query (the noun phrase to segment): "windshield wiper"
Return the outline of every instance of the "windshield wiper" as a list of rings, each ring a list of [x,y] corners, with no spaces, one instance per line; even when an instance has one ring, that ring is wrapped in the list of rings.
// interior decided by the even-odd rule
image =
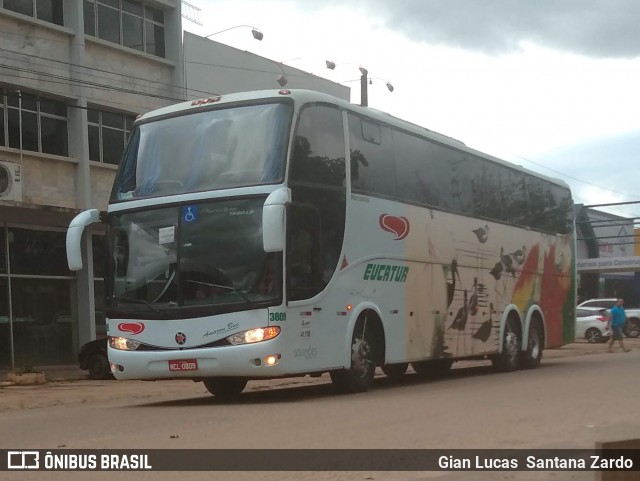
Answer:
[[[117,303],[121,303],[122,302],[127,303],[142,304],[149,308],[153,311],[159,314],[160,314],[160,311],[156,308],[149,302],[141,299],[137,299],[119,298],[116,297],[115,299]]]
[[[231,291],[239,295],[242,299],[251,304],[255,303],[247,295],[235,287],[217,284],[199,281],[191,280],[187,280],[187,282],[218,288]]]

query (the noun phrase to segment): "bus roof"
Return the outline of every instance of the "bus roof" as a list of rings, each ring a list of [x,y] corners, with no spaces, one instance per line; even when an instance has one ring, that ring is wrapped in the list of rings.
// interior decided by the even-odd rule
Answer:
[[[249,102],[255,100],[277,99],[285,97],[291,98],[298,104],[318,102],[326,102],[383,123],[450,146],[475,156],[482,157],[489,160],[556,184],[569,189],[568,184],[561,180],[547,176],[466,146],[462,141],[431,130],[374,108],[357,105],[327,94],[315,91],[300,89],[273,89],[271,90],[264,90],[217,95],[179,103],[148,112],[138,117],[137,121],[149,121],[156,117],[162,117],[192,110],[197,110],[203,106],[218,105],[240,102]]]

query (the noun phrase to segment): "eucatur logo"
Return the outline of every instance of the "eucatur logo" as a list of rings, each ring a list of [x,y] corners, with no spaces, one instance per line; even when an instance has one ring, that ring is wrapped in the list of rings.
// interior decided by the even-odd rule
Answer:
[[[120,323],[118,326],[118,330],[123,332],[127,332],[135,335],[139,334],[144,331],[145,327],[144,323],[137,322],[133,323],[132,321],[128,323]]]
[[[410,225],[408,219],[404,217],[397,217],[386,214],[382,214],[379,218],[379,224],[381,228],[385,231],[390,232],[395,234],[396,236],[395,240],[401,240],[407,237],[410,229]]]

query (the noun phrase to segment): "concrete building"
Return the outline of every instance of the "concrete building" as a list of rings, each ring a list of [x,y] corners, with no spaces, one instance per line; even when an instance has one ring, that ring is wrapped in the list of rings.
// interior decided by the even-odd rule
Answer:
[[[280,88],[272,72],[287,73],[290,87],[312,88],[349,99],[348,88],[254,55],[189,34],[185,35],[191,60],[184,62],[180,0],[0,0],[0,369],[19,369],[48,365],[74,363],[80,345],[105,332],[103,309],[104,275],[100,226],[93,228],[84,245],[87,257],[95,259],[77,274],[67,269],[64,238],[69,221],[80,211],[89,208],[106,209],[113,180],[128,135],[138,114],[183,100],[236,90]]]
[[[190,33],[184,32],[185,80],[186,98],[191,99],[213,94],[221,95],[232,92],[257,90],[284,87],[288,89],[302,88],[324,92],[344,100],[350,101],[350,89],[344,85],[338,84],[299,69],[244,51]]]
[[[579,277],[578,297],[582,300],[601,297],[624,297],[627,306],[640,305],[640,257],[635,246],[634,219],[618,216],[590,208],[576,205],[577,253],[577,269]]]

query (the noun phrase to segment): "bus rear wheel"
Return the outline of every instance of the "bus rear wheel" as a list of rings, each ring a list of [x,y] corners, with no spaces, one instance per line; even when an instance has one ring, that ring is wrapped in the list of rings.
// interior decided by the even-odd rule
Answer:
[[[522,363],[524,368],[531,369],[538,367],[541,361],[543,352],[543,347],[542,334],[539,321],[537,320],[532,320],[529,328],[527,348],[523,354]]]
[[[232,399],[240,395],[246,386],[248,380],[240,378],[211,378],[203,380],[203,384],[208,391],[217,398],[222,399]]]
[[[517,326],[516,321],[513,317],[509,317],[505,325],[503,338],[502,341],[502,352],[496,355],[492,360],[493,366],[498,370],[504,372],[509,372],[517,370],[520,366],[520,351],[521,339]]]
[[[356,327],[353,336],[351,346],[351,363],[349,368],[330,372],[330,376],[332,381],[339,391],[352,393],[368,391],[373,383],[377,358],[375,336],[372,328],[372,324],[368,324],[365,317]]]

